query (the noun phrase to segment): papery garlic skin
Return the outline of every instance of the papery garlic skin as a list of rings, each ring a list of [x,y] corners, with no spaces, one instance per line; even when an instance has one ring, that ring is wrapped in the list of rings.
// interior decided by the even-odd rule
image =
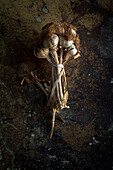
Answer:
[[[49,49],[47,48],[42,48],[40,49],[41,48],[37,49],[37,52],[35,48],[34,50],[34,55],[38,58],[47,58],[47,57],[49,54]]]
[[[48,40],[44,40],[43,42],[43,46],[46,48],[51,48],[58,45],[59,39],[59,37],[55,34],[53,34]]]
[[[76,31],[71,28],[69,28],[69,31],[76,36]]]
[[[73,43],[73,40],[67,41],[67,39],[66,41],[64,37],[60,37],[60,45],[65,48],[66,48],[70,47]]]
[[[76,55],[77,52],[77,50],[74,44],[73,44],[68,48],[68,50],[71,50],[71,51],[68,53],[68,56],[67,59],[70,57]],[[72,50],[71,49],[72,49]]]

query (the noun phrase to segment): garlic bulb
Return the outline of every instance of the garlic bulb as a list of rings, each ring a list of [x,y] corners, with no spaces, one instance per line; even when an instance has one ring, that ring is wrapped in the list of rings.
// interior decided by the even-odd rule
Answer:
[[[55,34],[53,34],[48,40],[44,40],[43,42],[43,46],[46,48],[50,48],[58,45],[59,37]]]
[[[69,31],[76,36],[76,31],[71,28],[69,28]]]
[[[74,44],[73,44],[67,49],[72,51],[69,52],[68,57],[68,58],[72,56],[76,55],[77,51],[77,50]],[[73,50],[71,50],[71,49],[72,49]]]
[[[49,53],[49,49],[47,48],[42,48],[40,49],[41,48],[35,50],[34,48],[34,55],[38,58],[47,58],[47,57]]]
[[[64,48],[68,48],[69,47],[73,44],[73,40],[67,41],[66,41],[64,37],[60,37],[60,45],[64,47]]]

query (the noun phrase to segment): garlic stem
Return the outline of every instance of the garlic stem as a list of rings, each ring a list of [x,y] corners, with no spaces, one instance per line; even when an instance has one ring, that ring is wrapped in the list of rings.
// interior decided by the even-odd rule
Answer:
[[[59,87],[60,91],[61,101],[63,100],[63,95],[62,86],[61,79],[62,75],[59,80]],[[59,76],[61,71],[61,67],[58,67],[58,76]],[[64,70],[63,69],[63,71],[64,71]]]
[[[60,50],[60,64],[62,64],[63,58],[63,47],[61,47]]]
[[[52,125],[50,137],[51,139],[53,134],[54,128],[55,117],[56,109],[53,109],[53,116],[52,121]]]
[[[59,76],[55,82],[52,88],[49,100],[48,101],[47,106],[51,105],[50,104],[50,102],[54,94],[55,90],[60,78],[61,78],[61,77],[63,73],[64,69],[62,69]]]

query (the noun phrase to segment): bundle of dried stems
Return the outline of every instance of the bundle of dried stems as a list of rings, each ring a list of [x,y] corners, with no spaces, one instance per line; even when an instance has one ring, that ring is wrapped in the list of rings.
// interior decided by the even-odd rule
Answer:
[[[68,96],[67,86],[66,77],[64,66],[70,61],[79,57],[80,57],[79,44],[80,43],[79,36],[77,33],[77,29],[73,26],[69,24],[65,23],[60,24],[58,23],[49,23],[42,28],[42,32],[40,36],[40,37],[37,38],[36,43],[34,50],[34,55],[39,58],[46,58],[51,65],[52,69],[52,81],[49,87],[46,84],[46,88],[41,84],[39,79],[38,78],[34,76],[33,72],[28,72],[28,73],[31,77],[33,82],[35,83],[43,90],[46,95],[48,99],[47,106],[50,106],[52,110],[53,116],[52,121],[52,125],[50,137],[51,139],[53,134],[54,129],[55,115],[56,113],[64,123],[63,119],[59,114],[59,109],[68,108],[70,107],[65,104],[67,104]],[[21,83],[22,85],[24,80],[28,82],[30,82],[28,79],[24,78]]]

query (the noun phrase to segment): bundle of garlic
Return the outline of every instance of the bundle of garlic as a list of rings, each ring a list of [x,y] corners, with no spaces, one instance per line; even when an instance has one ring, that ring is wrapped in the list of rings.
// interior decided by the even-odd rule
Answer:
[[[55,117],[56,112],[57,114],[63,122],[65,122],[64,121],[58,113],[59,113],[59,109],[68,108],[70,107],[65,104],[67,104],[68,96],[67,86],[66,77],[64,66],[70,61],[79,57],[80,55],[79,49],[79,45],[80,39],[79,41],[79,36],[76,31],[78,30],[73,26],[69,24],[65,23],[61,24],[57,23],[49,23],[42,28],[42,32],[36,44],[34,51],[34,55],[38,58],[46,58],[51,65],[52,69],[52,80],[50,89],[48,88],[45,89],[34,76],[33,73],[31,77],[35,79],[35,83],[40,86],[43,91],[44,91],[48,98],[47,106],[51,106],[53,114],[52,123],[51,133],[50,138],[52,138],[54,127]]]

